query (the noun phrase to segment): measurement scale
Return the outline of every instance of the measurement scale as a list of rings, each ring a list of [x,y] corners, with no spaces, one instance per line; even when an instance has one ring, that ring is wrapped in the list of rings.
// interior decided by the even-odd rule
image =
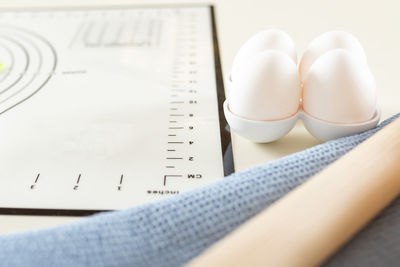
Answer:
[[[221,179],[224,175],[224,158],[231,162],[233,156],[227,151],[230,140],[221,109],[224,96],[213,12],[211,6],[180,6],[150,7],[122,7],[110,9],[55,9],[7,11],[0,12],[0,178],[0,214],[52,215],[86,215],[101,211],[125,208],[177,194]],[[225,168],[225,174],[231,172]]]

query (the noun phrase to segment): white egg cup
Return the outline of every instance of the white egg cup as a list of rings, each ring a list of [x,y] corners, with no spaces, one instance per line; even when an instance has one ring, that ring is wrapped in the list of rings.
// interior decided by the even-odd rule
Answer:
[[[254,142],[261,143],[266,143],[275,141],[281,138],[290,132],[298,120],[302,120],[307,130],[316,138],[322,141],[326,141],[342,137],[359,133],[374,128],[379,122],[381,114],[380,110],[377,108],[372,119],[365,122],[347,124],[349,123],[333,123],[318,119],[308,114],[300,108],[297,113],[289,117],[279,120],[259,121],[261,120],[250,120],[239,116],[232,113],[229,108],[229,98],[227,98],[224,103],[224,113],[227,121],[233,131],[246,138]],[[226,78],[226,83],[229,90],[232,82],[229,73]]]

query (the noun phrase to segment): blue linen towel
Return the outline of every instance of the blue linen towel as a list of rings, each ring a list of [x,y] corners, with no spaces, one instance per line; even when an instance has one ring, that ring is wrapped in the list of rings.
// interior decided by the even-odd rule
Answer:
[[[0,236],[0,266],[180,266],[186,263],[250,218],[337,159],[392,121],[397,115],[386,121],[376,128],[360,134],[331,141],[269,163],[237,173],[210,185],[160,201],[124,210],[94,215],[75,222],[47,229]],[[399,266],[400,260],[400,197],[361,232],[326,262],[326,266]]]

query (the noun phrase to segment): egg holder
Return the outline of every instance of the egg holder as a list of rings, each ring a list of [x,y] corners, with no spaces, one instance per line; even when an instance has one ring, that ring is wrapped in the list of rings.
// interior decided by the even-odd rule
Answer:
[[[342,137],[359,133],[373,128],[378,124],[381,114],[380,108],[376,108],[374,115],[370,120],[359,123],[334,123],[318,119],[306,113],[300,106],[297,112],[290,117],[279,120],[267,120],[263,121],[259,120],[252,120],[241,117],[232,113],[229,108],[229,96],[224,102],[223,106],[225,117],[231,128],[233,130],[240,135],[254,142],[261,143],[273,142],[281,138],[290,132],[294,127],[297,121],[301,120],[308,132],[316,138],[322,141],[326,141]],[[229,72],[225,80],[229,90],[232,86],[231,74]]]

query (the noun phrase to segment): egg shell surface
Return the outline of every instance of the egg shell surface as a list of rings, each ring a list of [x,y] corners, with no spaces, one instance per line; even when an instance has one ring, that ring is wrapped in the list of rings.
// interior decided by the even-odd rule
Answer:
[[[314,39],[309,45],[303,55],[300,62],[299,66],[299,70],[302,81],[304,81],[307,74],[310,68],[317,58],[321,56],[325,53],[331,50],[338,49],[343,49],[347,50],[355,56],[359,58],[359,60],[365,63],[367,62],[366,56],[363,48],[361,44],[358,39],[351,34],[347,32],[341,31],[331,31],[323,34]]]
[[[243,67],[248,60],[258,53],[270,50],[275,50],[280,51],[288,55],[292,59],[295,64],[297,64],[297,54],[295,45],[293,41],[290,36],[286,33],[280,30],[276,29],[272,29],[264,31],[258,33],[245,42],[239,50],[237,54],[234,59],[231,71],[231,76],[232,80],[234,80],[239,69]]]
[[[236,79],[232,83],[231,89],[229,93],[229,108],[233,114],[247,119],[264,121],[284,119],[296,114],[299,108],[301,92],[300,80],[296,65],[291,58],[284,53],[277,51],[267,51],[256,55],[246,62],[244,66],[238,71]]]
[[[326,53],[317,59],[311,67],[307,76],[303,84],[303,110],[315,118],[335,123],[358,123],[370,120],[373,116],[376,110],[376,82],[371,72],[365,62],[361,62],[358,57],[346,50],[342,49],[337,49]]]

